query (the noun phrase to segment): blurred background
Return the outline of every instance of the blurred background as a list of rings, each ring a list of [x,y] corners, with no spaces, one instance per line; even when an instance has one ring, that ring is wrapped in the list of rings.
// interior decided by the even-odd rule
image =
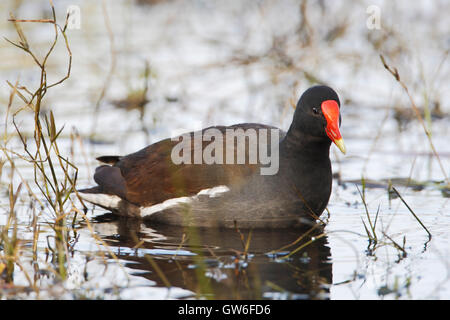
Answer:
[[[380,58],[381,53],[389,65],[398,69],[416,104],[431,119],[446,117],[449,109],[449,64],[447,58],[450,44],[448,23],[443,15],[449,8],[448,2],[368,1],[344,2],[322,1],[126,1],[103,2],[59,0],[55,4],[59,24],[63,25],[67,9],[73,11],[67,34],[73,57],[71,77],[61,86],[49,91],[43,109],[52,108],[59,123],[65,124],[67,133],[73,126],[83,136],[97,142],[109,142],[109,152],[129,153],[147,144],[169,136],[176,129],[186,130],[218,124],[231,124],[243,122],[261,122],[288,129],[295,105],[302,92],[310,86],[319,83],[327,84],[337,91],[342,101],[344,139],[349,141],[349,158],[366,156],[363,145],[370,145],[379,132],[376,149],[389,154],[400,151],[429,152],[428,144],[422,128],[415,126],[416,118],[406,94],[382,65]],[[1,78],[33,87],[40,80],[33,61],[6,41],[1,42],[2,67]],[[14,25],[6,20],[10,12],[23,19],[51,18],[50,6],[46,0],[29,2],[8,0],[1,3],[5,18],[0,22],[4,37],[15,40]],[[43,54],[54,38],[51,24],[23,23],[30,45]],[[63,40],[59,42],[48,63],[48,81],[60,79],[66,72],[68,61]],[[1,97],[5,104],[9,95],[9,86],[2,85]],[[362,168],[354,166],[355,178],[360,178]],[[437,149],[446,153],[445,146],[436,141]],[[409,173],[398,168],[391,175]],[[399,131],[407,131],[401,135],[395,135]]]

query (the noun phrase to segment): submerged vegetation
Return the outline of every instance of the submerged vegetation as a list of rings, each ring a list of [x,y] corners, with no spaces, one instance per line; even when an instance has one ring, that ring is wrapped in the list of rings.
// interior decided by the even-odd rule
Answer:
[[[101,5],[83,8],[83,12],[100,12],[102,19],[83,16],[85,26],[102,30],[102,42],[84,35],[81,42],[76,30],[71,30],[69,13],[58,23],[57,18],[65,9],[46,0],[42,4],[44,18],[22,19],[12,13],[7,23],[15,35],[5,36],[4,46],[27,65],[26,76],[8,73],[6,98],[1,101],[4,133],[1,143],[0,298],[51,299],[157,298],[256,299],[316,299],[360,297],[395,298],[448,297],[448,260],[445,250],[448,221],[447,207],[450,187],[448,175],[449,151],[445,147],[449,117],[443,94],[437,88],[448,80],[448,47],[435,72],[433,86],[426,84],[428,74],[422,69],[420,84],[408,80],[412,75],[402,69],[402,57],[416,54],[401,37],[401,33],[385,20],[382,30],[365,30],[356,36],[350,19],[323,20],[330,14],[337,18],[346,8],[326,2],[320,5],[304,1],[273,4],[269,1],[241,5],[242,15],[236,14],[234,4],[215,4],[211,18],[207,7],[190,8],[178,1],[124,1],[111,6],[104,0]],[[283,126],[289,118],[300,88],[317,83],[333,84],[340,88],[343,98],[343,134],[351,153],[346,159],[332,152],[335,176],[332,197],[326,211],[315,226],[300,230],[222,230],[153,226],[137,220],[118,218],[97,208],[88,209],[77,196],[78,185],[88,185],[95,156],[101,151],[125,153],[135,149],[136,143],[148,143],[169,135],[167,130],[189,126],[189,121],[221,122],[240,120],[268,122]],[[238,36],[217,27],[222,37],[213,38],[194,21],[190,29],[202,41],[200,45],[172,44],[171,39],[143,40],[138,37],[151,37],[148,26],[129,26],[132,18],[125,18],[125,31],[119,31],[117,11],[123,7],[139,9],[166,25],[182,10],[207,22],[229,12],[237,15],[231,23],[243,29]],[[390,97],[389,106],[380,106],[350,89],[358,81],[367,80],[365,65],[401,86],[382,93]],[[421,276],[410,271],[418,260],[428,260],[447,277],[430,280],[425,294],[420,294]],[[279,29],[275,15],[291,5],[298,11],[289,10],[293,26]],[[263,40],[253,39],[252,27],[259,19],[264,20]],[[355,38],[365,40],[363,49],[351,51],[345,42]],[[22,1],[6,1],[13,12],[21,11]],[[173,24],[169,32],[185,35],[184,25]],[[77,46],[84,42],[99,46],[82,53]],[[83,86],[78,84],[97,76],[98,80]],[[148,21],[137,13],[129,9],[138,21]],[[73,98],[80,95],[89,97],[87,102]],[[88,75],[83,79],[76,71],[80,69]],[[390,153],[401,159],[389,162]],[[330,25],[317,25],[319,21],[330,21]],[[334,62],[342,74],[330,67]],[[331,65],[322,70],[325,60]],[[371,88],[363,87],[368,96]],[[386,144],[395,145],[392,152]],[[232,82],[222,86],[218,82]]]

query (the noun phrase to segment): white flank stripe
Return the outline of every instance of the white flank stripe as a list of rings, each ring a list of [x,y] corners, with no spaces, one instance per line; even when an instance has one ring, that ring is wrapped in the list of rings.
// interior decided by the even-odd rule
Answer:
[[[169,199],[161,203],[147,207],[141,207],[140,209],[141,217],[145,217],[160,211],[175,207],[183,203],[187,204],[193,202],[191,201],[197,200],[199,196],[207,196],[213,198],[220,196],[222,194],[231,191],[228,187],[224,185],[220,185],[212,188],[204,189],[199,192],[195,195],[191,197],[181,197],[177,198]],[[119,209],[119,204],[122,199],[115,195],[101,194],[89,193],[85,193],[79,192],[81,198],[87,201],[109,209]]]
[[[160,211],[168,209],[172,207],[175,207],[182,203],[187,204],[199,198],[197,196],[208,196],[211,198],[217,197],[226,192],[231,191],[228,187],[224,185],[220,185],[222,186],[217,186],[212,188],[204,189],[197,193],[197,195],[190,197],[181,197],[177,198],[169,199],[161,203],[147,207],[141,207],[141,217],[145,217]]]
[[[230,191],[230,190],[227,186],[223,185],[219,186],[217,186],[212,188],[206,189],[204,189],[197,193],[197,197],[199,195],[207,195],[211,197],[216,197],[223,193]]]
[[[143,217],[148,216],[152,214],[178,205],[182,203],[188,203],[192,201],[191,197],[181,197],[177,198],[169,199],[159,204],[154,205],[149,207],[141,207],[141,217]]]

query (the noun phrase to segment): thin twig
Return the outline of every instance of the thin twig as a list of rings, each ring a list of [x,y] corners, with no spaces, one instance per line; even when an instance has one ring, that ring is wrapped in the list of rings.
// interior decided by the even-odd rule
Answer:
[[[432,237],[432,235],[430,232],[417,216],[414,212],[406,202],[400,194],[396,189],[395,187],[392,187],[393,190],[405,205],[408,209],[410,212],[419,223],[424,229],[428,234],[429,238],[430,241]]]
[[[443,165],[437,152],[432,141],[431,133],[428,129],[417,106],[416,105],[407,87],[404,82],[400,78],[398,70],[394,67],[390,67],[386,62],[383,56],[380,53],[380,58],[386,70],[388,70],[394,77],[398,83],[399,83],[406,93],[410,101],[411,106],[415,113],[417,118],[422,126],[427,137],[432,151],[438,162],[447,184],[450,185],[450,181],[448,175],[447,175]]]
[[[55,24],[55,20],[51,19],[19,19],[11,18],[7,20],[10,22],[15,22],[13,23],[19,22],[23,22],[44,23],[48,23]]]

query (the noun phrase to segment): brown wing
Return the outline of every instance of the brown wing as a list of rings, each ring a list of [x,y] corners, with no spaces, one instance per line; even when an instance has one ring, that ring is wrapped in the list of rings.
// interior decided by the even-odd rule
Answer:
[[[149,146],[135,153],[123,157],[110,169],[110,175],[94,176],[97,183],[105,190],[110,193],[116,194],[139,206],[146,206],[159,203],[165,200],[176,197],[189,196],[196,194],[201,190],[221,185],[225,185],[231,188],[238,188],[244,184],[248,177],[255,174],[259,174],[259,164],[248,164],[248,146],[246,150],[246,164],[175,164],[171,158],[172,149],[180,142],[166,139]],[[257,129],[265,128],[270,130],[274,127],[257,124],[243,124],[229,127],[224,126],[207,128],[202,131],[214,128],[225,134],[227,128],[234,129],[239,127],[245,130],[250,128]],[[191,159],[194,160],[194,136],[191,132]],[[118,187],[122,185],[119,178],[113,169],[119,168],[124,188]],[[224,163],[226,158],[226,148],[230,148],[227,144],[223,150]],[[212,142],[203,141],[202,145],[203,149]],[[102,169],[105,173],[105,166],[101,166]],[[115,183],[115,188],[110,184]],[[236,158],[236,150],[234,150]]]

